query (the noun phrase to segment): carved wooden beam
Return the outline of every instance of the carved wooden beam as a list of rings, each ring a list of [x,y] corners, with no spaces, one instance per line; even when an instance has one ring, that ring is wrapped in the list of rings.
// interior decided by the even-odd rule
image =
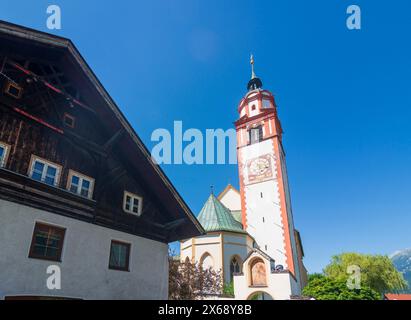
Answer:
[[[78,135],[71,131],[65,131],[65,135],[69,137],[86,148],[101,156],[106,157],[108,155],[106,151],[101,146],[97,144]]]
[[[9,59],[8,58],[7,63],[26,75],[31,77],[37,81],[38,81],[51,90],[66,97],[67,99],[71,101],[75,104],[79,106],[93,114],[96,114],[95,110],[94,110],[80,101],[66,93],[62,90],[56,87],[45,80],[44,81],[43,77],[39,76],[15,62]]]
[[[173,230],[175,229],[181,225],[187,222],[186,221],[186,220],[182,218],[183,219],[178,219],[174,221],[167,223],[164,225],[165,229],[169,230]]]
[[[120,129],[104,144],[103,149],[108,153],[111,151],[114,145],[123,135],[125,131],[123,130],[125,129]]]
[[[115,184],[123,178],[127,173],[127,172],[122,165],[118,165],[118,166],[114,168],[101,177],[98,177],[99,181],[99,187],[96,191],[96,198],[99,198],[98,199],[102,196],[109,185],[113,185]]]

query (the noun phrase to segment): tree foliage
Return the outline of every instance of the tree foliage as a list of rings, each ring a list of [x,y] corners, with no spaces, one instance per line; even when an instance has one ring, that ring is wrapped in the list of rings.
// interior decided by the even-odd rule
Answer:
[[[192,263],[189,261],[181,262],[170,254],[169,263],[169,300],[199,300],[211,295],[220,295],[222,292],[222,279],[221,272],[213,270],[212,268],[204,269],[196,263]]]
[[[361,289],[349,289],[347,285],[346,281],[339,279],[340,280],[330,278],[320,274],[315,274],[310,276],[308,284],[303,291],[303,295],[315,298],[317,300],[377,300],[382,298],[379,293],[366,286],[361,286]]]
[[[355,265],[359,266],[361,270],[361,285],[366,286],[381,294],[388,292],[394,292],[406,289],[408,286],[401,273],[397,271],[392,262],[387,256],[379,255],[372,255],[353,253],[345,253],[331,257],[332,261],[324,270],[325,275],[331,279],[345,282],[348,277],[347,270],[348,266]]]
[[[230,283],[225,283],[223,287],[223,294],[227,296],[234,296],[234,284],[232,280]]]

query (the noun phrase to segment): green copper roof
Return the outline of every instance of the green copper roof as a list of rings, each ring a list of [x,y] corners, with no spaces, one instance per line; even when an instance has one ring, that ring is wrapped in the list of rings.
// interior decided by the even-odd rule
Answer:
[[[242,224],[235,219],[228,208],[225,207],[214,195],[210,195],[207,201],[203,207],[198,217],[199,221],[203,227],[207,232],[214,231],[226,231],[246,233],[243,229]]]
[[[241,223],[242,223],[242,211],[240,210],[232,210],[230,211],[232,215],[235,219],[237,221]]]

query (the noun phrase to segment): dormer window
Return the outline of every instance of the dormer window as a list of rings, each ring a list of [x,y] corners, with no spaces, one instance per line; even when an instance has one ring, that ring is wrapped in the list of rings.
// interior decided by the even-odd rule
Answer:
[[[0,168],[3,167],[5,167],[7,161],[9,150],[9,145],[5,144],[0,142]]]
[[[263,135],[262,126],[257,126],[259,127],[251,128],[249,131],[249,138],[250,144],[252,144],[257,143],[262,141],[263,137]]]
[[[10,96],[14,97],[12,98],[20,99],[22,95],[23,89],[17,84],[9,81],[6,85],[5,90],[4,92]]]
[[[53,186],[58,186],[60,177],[61,170],[61,166],[46,160],[33,155],[31,159],[31,164],[29,168],[29,176],[33,179],[47,184]]]
[[[92,178],[79,173],[72,170],[69,171],[69,172],[67,189],[71,192],[87,198],[92,199],[93,195],[94,183],[95,185],[94,179]]]
[[[128,213],[140,216],[142,212],[143,198],[135,194],[125,191],[124,193],[123,206],[123,210]]]

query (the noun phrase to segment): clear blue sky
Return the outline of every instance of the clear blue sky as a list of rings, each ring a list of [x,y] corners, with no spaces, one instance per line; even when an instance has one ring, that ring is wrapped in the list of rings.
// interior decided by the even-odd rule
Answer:
[[[411,87],[411,18],[411,3],[404,1],[287,0],[281,1],[120,1],[31,1],[4,1],[0,1],[0,19],[46,31],[46,6],[57,3],[62,9],[62,29],[51,33],[71,38],[146,144],[151,148],[150,135],[157,128],[172,128],[173,120],[182,120],[185,128],[230,128],[237,117],[236,106],[243,95],[250,72],[248,61],[250,52],[255,54],[257,74],[262,78],[265,88],[275,93],[285,134],[284,139],[296,226],[301,232],[306,255],[305,262],[310,272],[319,271],[328,263],[331,255],[345,251],[389,254],[396,250],[411,247]],[[194,212],[198,213],[209,194],[210,184],[220,192],[228,182],[238,186],[237,167],[232,165],[198,166],[165,166],[164,170]],[[349,4],[360,4],[362,11],[362,31],[350,31],[345,27],[346,9]]]

